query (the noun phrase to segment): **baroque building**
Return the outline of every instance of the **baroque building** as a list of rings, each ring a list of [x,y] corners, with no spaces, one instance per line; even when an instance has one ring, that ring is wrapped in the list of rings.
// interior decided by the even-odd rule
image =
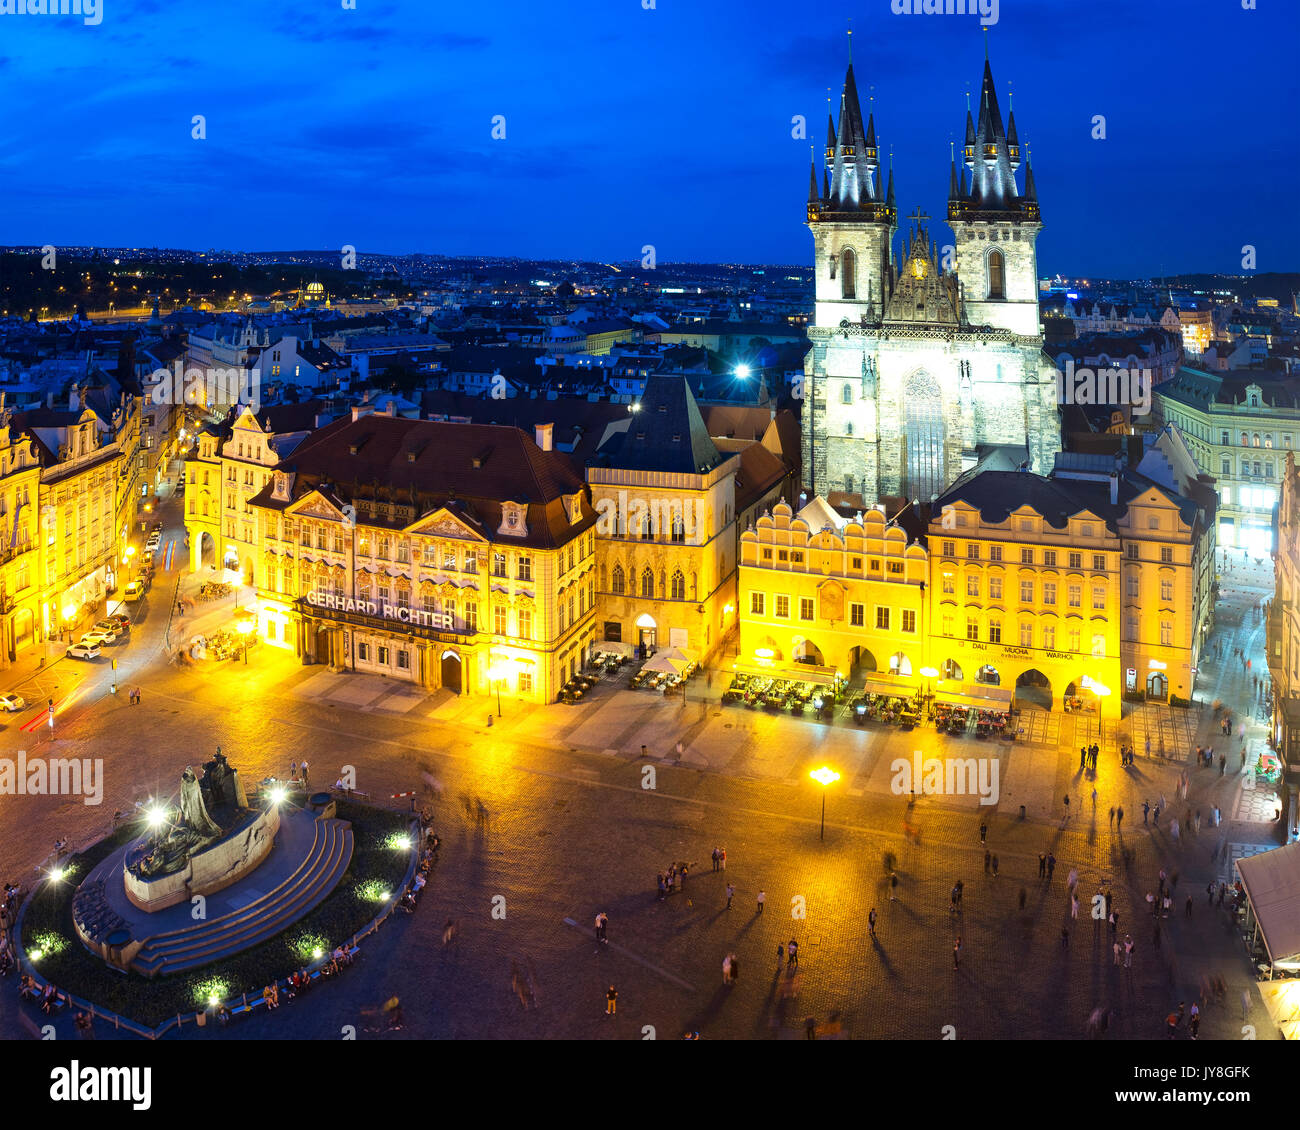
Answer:
[[[1041,223],[1032,170],[1021,151],[1013,112],[1005,127],[986,58],[977,122],[968,108],[962,169],[952,160],[948,215],[955,242],[941,252],[929,234],[926,215],[914,211],[901,251],[894,247],[898,219],[892,168],[884,185],[873,114],[863,118],[851,63],[845,78],[838,125],[830,120],[821,186],[813,162],[806,215],[815,246],[816,310],[805,374],[804,449],[808,480],[815,495],[843,490],[870,499],[892,496],[928,502],[976,462],[981,448],[1009,445],[1032,471],[1045,475],[1060,444],[1055,367],[1044,355],[1039,315],[1035,245]],[[1022,162],[1026,167],[1023,195],[1015,179]]]

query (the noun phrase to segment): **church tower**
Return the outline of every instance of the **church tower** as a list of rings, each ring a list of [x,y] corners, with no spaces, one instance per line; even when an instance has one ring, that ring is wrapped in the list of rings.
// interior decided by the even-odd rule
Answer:
[[[1042,226],[1031,169],[1027,167],[1025,195],[1019,194],[1015,174],[1022,162],[1013,111],[1005,131],[989,62],[986,56],[976,124],[968,107],[961,177],[957,178],[955,163],[950,178],[948,218],[955,237],[956,269],[963,288],[967,317],[973,325],[987,325],[1027,337],[1040,334],[1035,243]]]
[[[849,63],[843,88],[838,129],[829,121],[822,192],[818,193],[815,163],[811,175],[807,223],[814,236],[816,275],[816,323],[822,325],[879,320],[892,279],[891,243],[897,224],[891,171],[887,188],[882,182],[873,113],[863,122],[853,68]]]

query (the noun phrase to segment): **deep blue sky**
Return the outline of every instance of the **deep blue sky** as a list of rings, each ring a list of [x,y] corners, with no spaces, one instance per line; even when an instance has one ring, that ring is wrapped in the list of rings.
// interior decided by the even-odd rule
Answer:
[[[880,145],[894,148],[899,210],[945,214],[950,137],[961,143],[966,87],[978,91],[985,47],[976,17],[892,15],[889,0],[661,0],[648,12],[638,0],[485,0],[479,3],[362,0],[349,12],[336,0],[103,0],[103,23],[87,28],[76,17],[0,16],[0,243],[112,244],[253,249],[327,248],[628,260],[653,243],[661,260],[807,263],[812,242],[803,222],[810,146],[791,137],[791,116],[804,113],[819,152],[824,142],[827,85],[838,98],[847,56],[844,28],[852,16],[855,66],[865,107],[872,84]],[[1300,269],[1296,62],[1300,1],[1264,0],[1251,12],[1234,0],[1004,0],[989,45],[1003,109],[1012,82],[1021,140],[1031,143],[1045,228],[1039,244],[1040,271],[1121,275],[1239,268],[1242,244],[1257,245],[1259,271]],[[206,114],[208,140],[191,141],[191,115]],[[1106,114],[1108,140],[1090,139],[1092,115]],[[506,115],[507,140],[489,138],[494,114]]]

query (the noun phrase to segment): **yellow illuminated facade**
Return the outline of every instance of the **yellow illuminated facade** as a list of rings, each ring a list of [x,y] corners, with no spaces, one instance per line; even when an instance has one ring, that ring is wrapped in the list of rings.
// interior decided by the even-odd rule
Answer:
[[[0,529],[4,534],[0,546],[0,665],[5,665],[43,638],[41,612],[41,562],[37,551],[40,526],[40,493],[41,469],[37,454],[29,437],[13,434],[7,415],[0,419]]]
[[[810,667],[849,676],[861,674],[918,678],[926,659],[923,586],[927,578],[927,553],[919,544],[908,544],[906,535],[875,510],[867,511],[860,521],[846,523],[817,498],[795,515],[789,503],[781,502],[741,536],[739,583],[741,664],[792,679]]]
[[[288,476],[277,470],[271,505],[255,505],[259,554],[256,573],[259,632],[267,642],[337,669],[385,675],[432,690],[445,687],[459,694],[506,695],[536,702],[554,702],[563,683],[581,668],[595,641],[595,515],[582,493],[553,502],[557,515],[572,528],[571,538],[557,548],[513,547],[446,507],[418,516],[412,506],[341,503],[331,492],[312,491],[282,507],[273,504],[288,497]]]

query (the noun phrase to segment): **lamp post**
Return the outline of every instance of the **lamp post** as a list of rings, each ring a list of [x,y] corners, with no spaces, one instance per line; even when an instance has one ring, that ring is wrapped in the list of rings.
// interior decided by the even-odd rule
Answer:
[[[247,665],[247,651],[249,639],[251,634],[256,628],[256,623],[252,620],[246,619],[238,622],[237,627],[241,633],[243,642],[243,657],[244,665]]]
[[[931,666],[926,666],[919,669],[920,675],[927,681],[927,685],[923,689],[923,695],[927,698],[932,697],[930,681],[937,677],[939,673],[937,669]]]
[[[821,830],[821,840],[824,841],[825,814],[825,800],[827,787],[840,779],[841,775],[828,767],[824,766],[809,773],[811,778],[823,786],[822,791]]]

